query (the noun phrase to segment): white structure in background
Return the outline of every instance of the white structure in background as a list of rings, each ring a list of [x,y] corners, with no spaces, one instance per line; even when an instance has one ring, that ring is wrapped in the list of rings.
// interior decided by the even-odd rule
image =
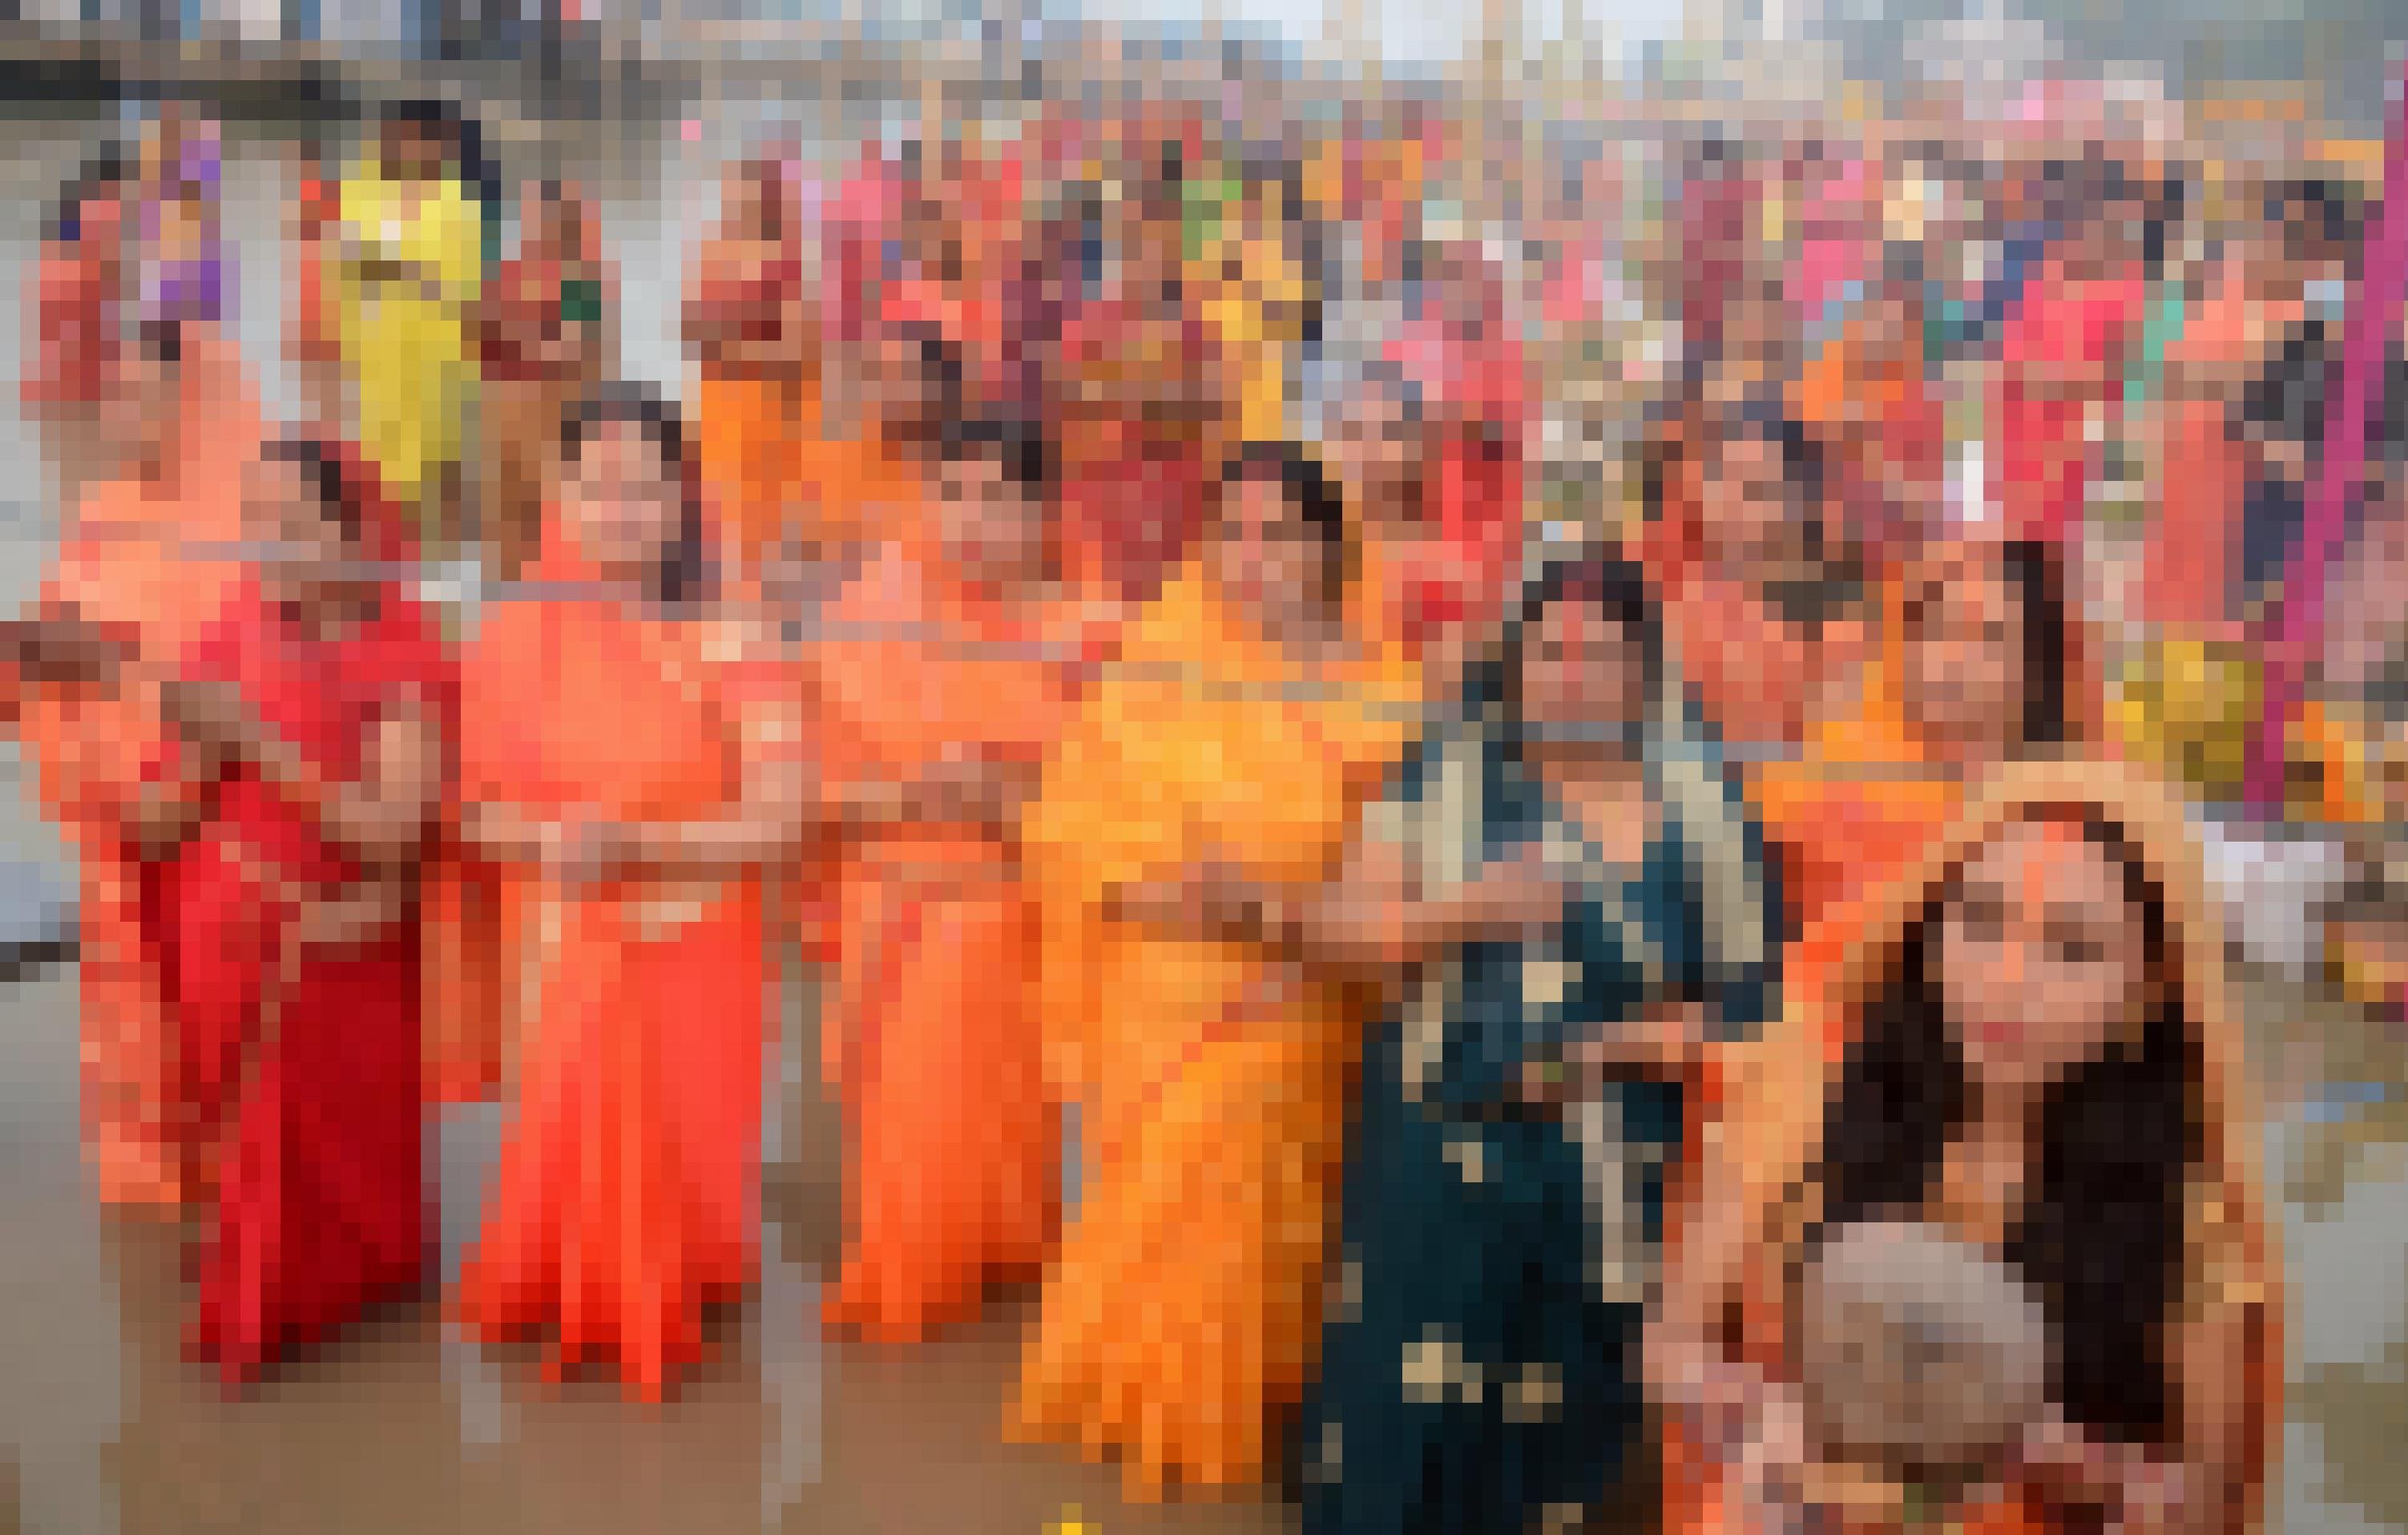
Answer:
[[[2005,0],[1976,0],[1960,18],[1928,23],[1915,29],[1904,47],[1907,64],[1928,81],[1961,90],[1969,116],[1986,119],[2003,119],[2028,81],[2050,71],[2054,63],[2051,34],[2044,25],[2011,11]]]
[[[1685,0],[1682,13],[1681,39],[1697,54],[1705,86],[1771,113],[1811,111],[1837,101],[1842,76],[1840,48],[1828,30],[1830,0]]]

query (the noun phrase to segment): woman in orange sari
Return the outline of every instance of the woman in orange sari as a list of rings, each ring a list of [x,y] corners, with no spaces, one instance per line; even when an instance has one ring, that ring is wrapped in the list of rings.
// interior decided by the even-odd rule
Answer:
[[[910,1342],[976,1313],[990,1282],[1036,1279],[1055,1227],[1058,1129],[1042,1077],[1036,981],[1037,908],[1019,868],[1019,820],[1047,755],[1068,724],[1082,664],[1099,655],[1103,636],[1056,587],[1042,510],[1049,471],[1041,438],[1019,424],[979,418],[948,441],[940,510],[941,560],[924,562],[890,544],[826,611],[833,631],[817,650],[818,745],[832,825],[838,840],[837,972],[824,1026],[827,1077],[848,1117],[846,1259],[824,1313],[829,1325],[880,1341]]]
[[[2096,699],[2085,683],[2054,552],[2042,544],[1980,535],[1944,539],[1922,551],[1887,582],[1879,653],[1866,670],[1854,707],[1815,722],[1803,757],[1763,764],[1754,774],[1751,793],[1783,857],[1784,882],[1799,928],[1805,932],[1908,866],[1956,816],[1985,771],[2012,757],[2088,738]]]
[[[739,657],[726,632],[696,611],[703,581],[701,515],[676,416],[648,395],[614,388],[583,404],[563,431],[564,489],[546,528],[536,577],[563,590],[494,613],[464,662],[461,763],[467,838],[530,904],[529,937],[537,947],[512,1126],[482,1232],[460,1276],[459,1310],[471,1334],[490,1342],[556,1327],[553,1370],[615,1363],[629,1391],[656,1400],[701,1353],[704,1308],[738,1293],[752,1273],[767,983],[759,874],[795,842],[803,790],[790,755],[773,749],[796,722],[731,707]]]
[[[797,212],[782,163],[766,156],[738,163],[724,179],[720,223],[697,251],[684,309],[685,340],[695,358],[696,445],[708,515],[731,589],[748,591],[761,558],[787,524],[804,521],[800,499],[817,489],[800,482],[799,441],[818,424],[818,378],[800,256]]]
[[[66,525],[58,564],[36,610],[36,627],[85,649],[108,652],[67,687],[39,687],[23,695],[17,712],[46,808],[64,825],[82,865],[79,915],[86,1133],[105,1205],[174,1209],[185,1199],[180,1150],[167,1115],[168,1059],[152,926],[143,913],[150,870],[125,832],[160,738],[156,683],[217,613],[243,570],[233,545],[243,535],[242,466],[259,445],[260,422],[237,357],[208,327],[196,323],[150,325],[116,361],[104,400],[102,426],[118,465],[117,477],[90,493]]]
[[[1726,1123],[1698,1214],[1676,1257],[1652,1344],[1654,1379],[1677,1408],[1667,1526],[1672,1531],[1786,1529],[1819,1507],[1849,1530],[1897,1530],[1920,1517],[1985,1535],[2042,1535],[2079,1529],[2242,1532],[2258,1528],[2281,1407],[2279,1239],[2267,1229],[2258,1170],[2258,1129],[2220,968],[2222,943],[2179,804],[2099,764],[2033,763],[2013,768],[1906,877],[1870,905],[1854,942],[1823,966],[1797,968],[1783,1032],[1731,1078]],[[1848,1403],[1816,1399],[1815,1376],[1800,1368],[1808,1280],[1827,1244],[1861,1227],[1899,1224],[1952,1240],[2012,1275],[2040,1313],[2045,1402],[2024,1429],[1966,1465],[1920,1467],[1837,1449]]]
[[[1417,723],[1417,682],[1395,652],[1354,639],[1340,508],[1315,467],[1296,450],[1265,445],[1226,470],[1217,522],[1199,559],[1136,622],[1054,758],[1024,837],[1044,905],[1040,993],[1053,1071],[1080,1102],[1086,1154],[1081,1209],[1047,1284],[1011,1415],[1014,1434],[1123,1456],[1131,1496],[1156,1498],[1170,1480],[1218,1489],[1260,1481],[1275,1455],[1278,1418],[1299,1401],[1317,1350],[1322,1280],[1361,999],[1326,975],[1297,968],[1270,939],[1231,940],[1205,897],[1237,880],[1254,889],[1312,890],[1336,870],[1361,806],[1401,753]]]

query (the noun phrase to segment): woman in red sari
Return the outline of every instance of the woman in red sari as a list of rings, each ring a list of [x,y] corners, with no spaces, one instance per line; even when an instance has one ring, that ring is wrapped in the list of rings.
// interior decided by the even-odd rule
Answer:
[[[245,503],[281,545],[278,562],[241,585],[165,688],[164,715],[177,727],[141,822],[151,856],[178,847],[159,880],[163,968],[178,1048],[172,1075],[189,1156],[220,1165],[187,1185],[216,1190],[216,1221],[199,1254],[199,1315],[189,1346],[232,1387],[420,1280],[424,1267],[416,886],[439,795],[452,706],[452,676],[433,617],[389,578],[403,538],[334,449],[306,438],[273,442],[245,476]]]
[[[1067,577],[1086,591],[1136,605],[1150,600],[1182,563],[1204,525],[1213,471],[1223,455],[1228,427],[1217,351],[1192,318],[1182,277],[1181,210],[1167,194],[1123,198],[1116,235],[1125,276],[1100,294],[1079,302],[1063,324],[1059,344],[1067,393],[1061,403],[1062,521]]]
[[[2118,402],[2127,348],[2134,342],[2146,294],[2136,250],[2104,214],[2091,214],[2071,248],[2045,258],[2005,325],[1994,390],[1999,452],[1994,495],[2012,537],[2060,543],[2080,534],[2092,463],[2090,427]]]
[[[122,246],[126,189],[122,158],[112,148],[95,160],[66,191],[47,229],[30,284],[26,313],[33,315],[36,337],[20,395],[29,416],[44,424],[63,505],[74,506],[96,466],[98,415],[108,378],[117,296],[123,281]]]
[[[756,666],[736,627],[703,616],[701,502],[678,419],[651,396],[614,388],[583,404],[564,429],[561,494],[549,512],[535,577],[552,593],[493,613],[463,665],[462,788],[468,841],[503,874],[504,900],[535,947],[517,1083],[517,1119],[502,1150],[496,1190],[460,1280],[459,1309],[470,1333],[489,1342],[555,1329],[554,1372],[588,1362],[617,1364],[629,1390],[655,1400],[704,1353],[703,1313],[750,1282],[755,1249],[762,1059],[769,1023],[761,874],[798,845],[804,787],[777,744],[798,735],[795,719],[740,706]]]

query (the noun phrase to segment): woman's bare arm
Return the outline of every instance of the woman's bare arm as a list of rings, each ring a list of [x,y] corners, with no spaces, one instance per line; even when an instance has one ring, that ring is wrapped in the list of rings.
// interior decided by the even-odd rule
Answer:
[[[760,710],[743,723],[739,792],[736,803],[721,815],[684,821],[588,827],[585,849],[569,848],[566,854],[584,877],[606,877],[612,873],[641,873],[664,878],[728,879],[777,864],[798,854],[812,836],[824,830],[824,800],[810,761],[799,748],[799,710]]]
[[[1225,860],[1204,860],[1173,880],[1123,887],[1107,899],[1112,914],[1122,920],[1143,922],[1178,937],[1268,944],[1315,967],[1360,973],[1365,979],[1383,980],[1449,946],[1524,936],[1555,921],[1569,897],[1563,887],[1547,876],[1534,854],[1492,868],[1456,892],[1437,896],[1426,892],[1405,851],[1378,839],[1358,837],[1330,882],[1308,891],[1250,880]]]

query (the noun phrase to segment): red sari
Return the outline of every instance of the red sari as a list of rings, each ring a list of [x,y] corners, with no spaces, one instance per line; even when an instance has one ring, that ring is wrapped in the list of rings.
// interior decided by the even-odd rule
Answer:
[[[1137,603],[1150,599],[1186,556],[1205,520],[1216,470],[1205,428],[1180,396],[1204,347],[1199,334],[1174,316],[1116,297],[1084,304],[1064,327],[1061,348],[1079,378],[1082,395],[1069,402],[1064,425],[1060,524],[1065,573],[1080,589]]]
[[[175,1098],[204,1143],[223,1126],[215,1228],[200,1251],[198,1315],[190,1348],[234,1386],[421,1280],[424,1260],[418,925],[406,919],[354,948],[299,947],[297,889],[348,883],[361,869],[306,813],[245,768],[217,782],[213,816],[160,879],[164,966],[176,1038]],[[381,593],[375,617],[347,636],[321,641],[307,636],[258,585],[246,583],[187,655],[186,676],[228,684],[331,782],[355,780],[375,722],[404,703],[431,710],[448,735],[454,699],[452,672],[432,615],[394,588]]]
[[[2091,456],[2086,432],[2088,410],[2113,402],[2123,369],[2123,351],[2137,324],[2145,294],[2137,275],[2076,280],[2059,261],[2041,270],[2007,324],[1999,376],[1997,499],[2011,537],[2058,542],[2078,532],[2085,507]]]
[[[49,242],[37,259],[32,282],[30,310],[36,317],[36,341],[20,394],[28,408],[89,409],[102,399],[110,348],[108,328],[113,254],[97,231],[74,244]]]

